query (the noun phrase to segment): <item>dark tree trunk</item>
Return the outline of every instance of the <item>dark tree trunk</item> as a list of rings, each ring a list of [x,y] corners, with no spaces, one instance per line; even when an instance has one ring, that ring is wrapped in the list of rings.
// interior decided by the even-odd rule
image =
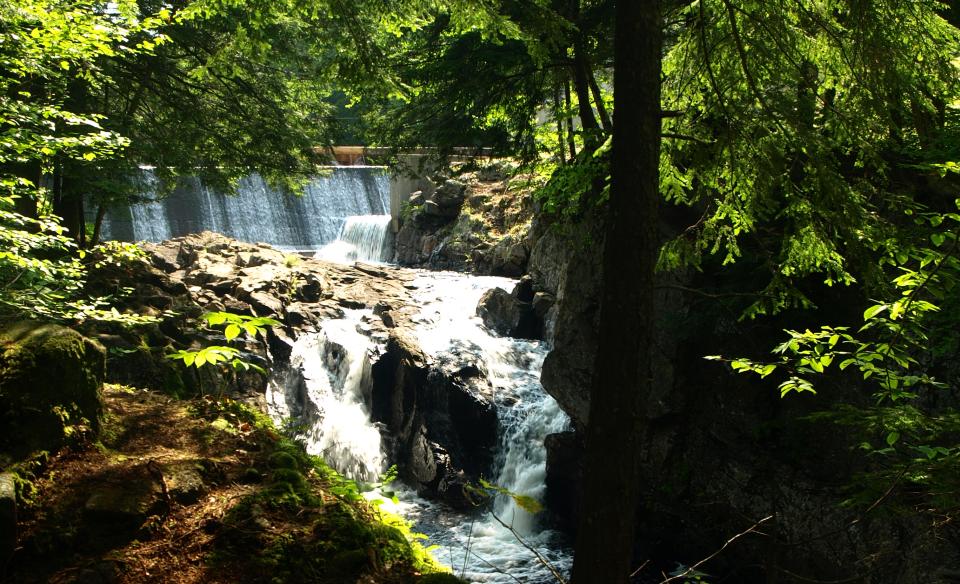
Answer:
[[[42,174],[39,162],[35,161],[34,162],[19,164],[9,164],[0,166],[0,175],[9,175],[28,180],[35,186],[39,186]],[[27,196],[19,196],[14,203],[14,211],[19,214],[32,219],[37,219],[39,214],[38,203],[35,198]],[[27,228],[32,231],[34,226],[28,226]]]
[[[77,201],[71,193],[64,179],[64,167],[59,165],[52,176],[51,197],[53,204],[53,213],[61,218],[61,225],[70,237],[79,244],[81,240],[80,234],[83,220],[82,215],[78,212],[82,205],[78,205]]]
[[[97,210],[93,230],[89,243],[89,247],[94,247],[100,243],[102,229],[102,225],[107,209],[105,205],[99,204]]]
[[[653,276],[658,247],[657,229],[658,177],[660,138],[660,79],[661,35],[658,0],[622,0],[617,3],[615,42],[615,98],[610,205],[604,255],[599,342],[591,394],[591,407],[587,430],[583,493],[573,571],[574,584],[615,584],[628,582],[632,567],[636,507],[638,499],[638,455],[644,440],[644,401],[652,385],[651,354],[653,327]]]
[[[595,146],[598,142],[600,127],[594,114],[591,102],[588,77],[589,69],[589,63],[584,54],[585,48],[579,40],[574,46],[574,56],[572,65],[574,89],[578,100],[578,112],[584,133],[585,145]]]
[[[559,159],[561,164],[566,164],[566,158],[565,143],[566,137],[564,129],[564,119],[560,114],[561,109],[560,92],[559,85],[555,89],[553,97],[554,107],[554,111],[556,119]]]
[[[594,100],[601,123],[605,132],[612,133],[612,122],[606,110],[602,93],[592,69],[588,69],[587,73],[588,77],[589,86],[593,95]]]
[[[567,139],[570,157],[571,160],[575,160],[577,152],[576,147],[575,133],[573,120],[569,116],[566,117],[567,133]],[[564,95],[566,110],[568,113],[572,108],[572,104],[570,88],[568,82],[564,82]]]

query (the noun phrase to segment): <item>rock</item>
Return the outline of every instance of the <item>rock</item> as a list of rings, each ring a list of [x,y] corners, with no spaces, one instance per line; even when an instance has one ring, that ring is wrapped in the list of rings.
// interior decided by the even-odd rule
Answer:
[[[444,208],[435,202],[428,199],[423,205],[423,213],[428,216],[447,218],[451,218],[456,216],[456,212],[451,212],[450,208]]]
[[[12,557],[17,544],[18,531],[17,524],[17,505],[15,476],[11,473],[0,473],[0,574],[4,574],[4,568]]]
[[[463,203],[466,197],[466,185],[458,180],[452,179],[448,179],[438,186],[431,197],[431,201],[444,210],[455,209],[459,212],[459,208]]]
[[[137,470],[136,476],[110,477],[96,486],[84,505],[83,510],[84,525],[91,533],[100,534],[107,533],[120,538],[133,535],[152,513],[157,512],[162,504],[162,489],[155,479],[151,476],[144,466]]]
[[[548,434],[545,440],[547,455],[545,484],[546,488],[545,506],[554,513],[559,524],[564,531],[571,533],[575,531],[580,501],[580,486],[582,475],[583,443],[575,432]]]
[[[85,427],[95,433],[99,431],[103,409],[101,388],[104,377],[105,351],[101,345],[64,326],[26,321],[10,324],[0,330],[0,424],[5,430],[0,436],[0,449],[24,455],[35,450],[57,450],[79,428]]]
[[[408,204],[413,207],[423,205],[426,199],[422,191],[415,191],[409,196]]]
[[[487,328],[501,335],[522,338],[538,338],[536,318],[530,303],[520,301],[511,294],[499,287],[486,291],[481,298],[477,307],[477,314],[482,320]]]
[[[492,402],[486,395],[490,394],[489,384],[477,368],[458,368],[430,367],[414,341],[403,328],[393,328],[384,353],[372,367],[372,419],[385,425],[393,439],[390,447],[393,459],[399,461],[401,475],[415,484],[424,495],[442,499],[463,509],[466,501],[459,485],[484,475],[489,475],[493,449],[497,442],[497,414]]]
[[[509,177],[509,171],[507,167],[504,163],[497,161],[483,167],[478,171],[478,180],[486,182],[497,182],[505,180]]]
[[[589,390],[591,386],[597,343],[597,329],[600,309],[599,288],[602,276],[601,263],[603,218],[599,216],[586,219],[563,239],[551,229],[542,235],[530,260],[530,273],[536,290],[556,294],[556,316],[551,321],[549,314],[544,326],[546,330],[552,329],[552,349],[545,359],[541,374],[541,381],[546,391],[557,400],[563,410],[570,416],[575,428],[584,429],[589,415]],[[552,270],[561,270],[561,275],[555,274]]]
[[[208,489],[203,478],[204,467],[200,461],[179,461],[162,465],[162,470],[169,494],[174,500],[181,504],[188,505],[198,502]]]
[[[277,317],[283,313],[283,302],[276,297],[266,292],[257,291],[250,294],[247,300],[258,316],[264,316]]]
[[[529,254],[525,242],[510,235],[506,235],[497,242],[487,255],[490,266],[489,271],[491,275],[510,277],[519,277],[526,272]]]

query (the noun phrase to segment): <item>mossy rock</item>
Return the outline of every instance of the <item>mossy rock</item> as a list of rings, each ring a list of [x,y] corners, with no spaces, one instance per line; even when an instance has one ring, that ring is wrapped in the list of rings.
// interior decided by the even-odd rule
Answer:
[[[103,417],[102,384],[104,377],[105,351],[101,345],[64,326],[26,321],[9,324],[0,330],[0,421],[7,430],[0,439],[0,449],[20,456],[36,450],[54,450],[63,445],[81,425],[97,433]]]

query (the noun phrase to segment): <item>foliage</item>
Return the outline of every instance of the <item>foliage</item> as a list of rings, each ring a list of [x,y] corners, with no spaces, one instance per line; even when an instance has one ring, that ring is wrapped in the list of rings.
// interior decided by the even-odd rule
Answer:
[[[30,313],[32,317],[70,322],[91,318],[136,324],[155,320],[109,311],[107,299],[85,299],[82,293],[86,268],[73,242],[52,212],[55,203],[51,191],[40,184],[40,175],[67,161],[91,163],[114,156],[127,144],[126,139],[102,126],[103,116],[74,112],[66,92],[75,82],[96,86],[102,79],[98,60],[121,53],[139,55],[164,41],[158,34],[150,48],[133,39],[158,24],[156,19],[135,19],[130,13],[133,2],[116,2],[116,13],[107,14],[91,11],[82,6],[39,0],[22,0],[0,7],[0,62],[5,73],[0,78],[0,247],[0,284],[4,292],[0,300],[0,310],[6,317]],[[134,258],[129,248],[118,256],[117,249],[100,248],[98,255],[113,255],[117,260]]]
[[[941,319],[940,305],[955,298],[960,288],[960,259],[957,255],[960,229],[960,214],[907,211],[913,217],[919,243],[901,248],[881,261],[882,266],[895,274],[889,296],[868,306],[862,313],[863,324],[855,330],[846,326],[823,326],[819,330],[787,331],[789,338],[774,349],[776,360],[726,359],[716,356],[707,358],[727,361],[734,371],[767,377],[776,373],[787,377],[778,385],[781,397],[803,392],[815,392],[815,382],[826,383],[842,378],[847,383],[861,383],[872,388],[872,405],[860,407],[841,402],[834,410],[813,415],[811,419],[831,421],[855,428],[859,436],[858,448],[870,455],[870,468],[858,482],[858,490],[851,502],[866,506],[874,504],[884,492],[901,482],[909,484],[907,500],[912,504],[921,499],[928,511],[950,517],[959,509],[954,494],[960,485],[960,476],[956,472],[960,451],[955,438],[960,434],[960,415],[952,408],[926,408],[923,403],[948,386],[934,378],[929,369],[935,364],[936,344],[928,332]],[[955,338],[940,338],[937,343],[955,342]],[[856,370],[856,379],[842,376]]]
[[[206,365],[218,365],[231,368],[235,371],[241,370],[246,371],[252,370],[265,376],[267,372],[261,367],[242,358],[241,350],[231,346],[211,345],[195,350],[186,350],[182,349],[167,355],[167,359],[180,360],[187,367],[194,367],[198,369]],[[269,327],[281,325],[280,321],[267,317],[256,317],[225,312],[208,312],[201,315],[199,319],[211,327],[224,326],[224,336],[228,342],[235,340],[243,333],[250,339],[254,339],[258,336],[265,338]]]
[[[898,211],[917,203],[936,204],[927,193],[909,194],[894,178],[904,165],[948,159],[957,146],[950,137],[956,120],[948,106],[957,95],[957,68],[952,62],[958,39],[957,31],[939,16],[939,2],[800,3],[705,0],[682,7],[674,45],[664,62],[664,108],[679,114],[665,118],[661,172],[663,193],[669,202],[695,208],[696,222],[665,247],[660,261],[665,267],[700,266],[712,256],[725,265],[743,259],[754,263],[767,274],[756,302],[744,311],[748,317],[814,304],[802,286],[814,275],[827,285],[883,285],[883,279],[872,270],[877,255],[895,250]]]
[[[249,427],[249,440],[263,445],[258,464],[266,476],[264,488],[242,500],[224,519],[233,536],[221,538],[217,558],[235,565],[239,562],[249,568],[247,575],[257,581],[312,582],[336,582],[356,579],[360,572],[371,569],[380,572],[435,572],[441,569],[417,541],[426,537],[412,532],[408,522],[367,504],[358,485],[335,472],[321,458],[308,455],[301,446],[288,437],[279,434],[268,417],[236,400],[205,398],[196,405],[195,414],[210,420],[228,420],[238,428]],[[287,529],[280,533],[268,530],[260,535],[248,529],[233,531],[232,526],[247,525],[252,519],[265,516],[278,523],[302,525],[302,529]],[[245,541],[240,537],[257,537],[256,541]],[[249,555],[250,549],[262,550],[259,554]]]

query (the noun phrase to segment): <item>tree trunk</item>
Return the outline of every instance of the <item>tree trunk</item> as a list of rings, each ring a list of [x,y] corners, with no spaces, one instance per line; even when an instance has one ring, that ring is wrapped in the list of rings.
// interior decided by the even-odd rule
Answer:
[[[572,65],[574,88],[578,101],[578,112],[584,133],[584,141],[585,147],[594,147],[598,145],[600,127],[594,114],[591,102],[588,77],[589,64],[584,54],[585,48],[581,42],[577,41],[574,45],[574,56]]]
[[[565,145],[566,135],[565,135],[563,118],[560,114],[561,109],[560,92],[559,86],[557,86],[554,91],[553,99],[554,105],[554,114],[556,118],[557,133],[559,160],[562,166],[567,163],[566,156]]]
[[[638,479],[638,455],[644,440],[644,403],[652,385],[651,356],[653,329],[653,288],[654,268],[659,244],[657,234],[658,176],[660,137],[660,80],[661,33],[658,0],[620,0],[616,7],[614,94],[615,98],[610,205],[604,255],[599,341],[591,393],[590,415],[587,428],[583,493],[573,571],[574,584],[622,584],[628,582],[632,567],[636,507],[639,496]]]
[[[567,116],[566,119],[567,131],[567,140],[571,162],[576,159],[576,145],[574,124],[571,117]],[[566,111],[570,112],[572,108],[571,92],[570,91],[569,82],[564,82],[564,95]]]
[[[587,74],[589,86],[593,95],[594,100],[601,123],[605,132],[612,133],[612,123],[606,109],[604,102],[602,93],[592,69],[588,69]]]
[[[102,225],[107,209],[104,204],[99,204],[97,210],[93,230],[89,243],[89,247],[92,248],[100,243],[102,229]]]

